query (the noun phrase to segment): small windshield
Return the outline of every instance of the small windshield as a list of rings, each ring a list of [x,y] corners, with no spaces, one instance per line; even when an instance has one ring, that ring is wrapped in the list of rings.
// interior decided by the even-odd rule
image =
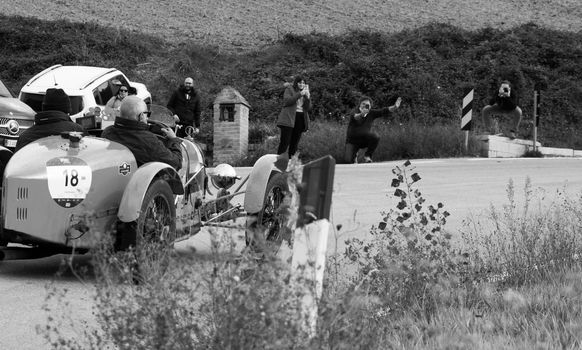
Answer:
[[[173,117],[173,113],[169,109],[164,106],[152,104],[148,106],[151,113],[148,119],[161,122],[168,126],[172,128],[175,126],[175,121]]]

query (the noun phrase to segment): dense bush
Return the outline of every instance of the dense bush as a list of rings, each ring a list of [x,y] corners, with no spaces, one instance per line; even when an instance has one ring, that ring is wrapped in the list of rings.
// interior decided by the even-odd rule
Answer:
[[[582,88],[579,83],[582,78],[582,33],[556,31],[529,24],[506,30],[491,28],[469,31],[445,24],[435,23],[393,34],[384,34],[367,31],[353,31],[341,36],[314,33],[309,35],[287,34],[277,43],[259,51],[241,54],[228,54],[191,42],[171,43],[138,33],[101,27],[92,23],[74,24],[66,21],[46,22],[27,18],[0,16],[0,68],[0,77],[16,92],[35,73],[55,63],[112,66],[120,68],[133,80],[146,82],[153,95],[154,103],[165,104],[172,90],[187,76],[193,76],[204,101],[203,133],[212,134],[211,106],[215,96],[226,84],[236,87],[251,104],[250,122],[260,120],[272,124],[279,110],[284,81],[298,74],[304,75],[311,87],[314,105],[313,115],[318,119],[340,120],[353,110],[359,96],[370,95],[377,106],[387,106],[399,95],[404,101],[397,117],[402,121],[430,125],[458,119],[461,102],[465,89],[475,87],[474,120],[478,119],[481,109],[487,102],[501,79],[509,79],[516,85],[525,119],[532,119],[533,88],[542,90],[542,115],[539,140],[546,145],[575,147],[582,143],[571,130],[578,128],[582,118]]]

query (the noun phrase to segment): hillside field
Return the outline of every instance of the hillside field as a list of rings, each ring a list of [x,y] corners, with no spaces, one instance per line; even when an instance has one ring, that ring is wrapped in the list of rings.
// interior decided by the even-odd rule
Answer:
[[[306,0],[288,1],[258,0],[208,0],[186,1],[147,0],[133,1],[109,0],[98,1],[80,0],[52,0],[39,2],[35,0],[0,0],[0,13],[7,15],[29,16],[45,20],[57,20],[66,19],[78,23],[93,22],[110,27],[152,34],[175,43],[192,40],[204,45],[216,46],[228,51],[248,51],[276,42],[286,33],[307,34],[314,32],[333,35],[342,34],[349,30],[368,30],[392,33],[406,29],[417,28],[432,22],[444,23],[470,30],[488,27],[499,29],[507,29],[530,22],[552,29],[578,31],[582,29],[582,5],[579,0],[544,1],[540,0],[383,0]]]

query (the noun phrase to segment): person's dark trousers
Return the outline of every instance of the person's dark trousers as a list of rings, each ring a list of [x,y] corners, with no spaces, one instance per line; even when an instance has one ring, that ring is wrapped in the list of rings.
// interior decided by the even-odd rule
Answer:
[[[359,149],[363,148],[367,148],[365,155],[371,158],[373,154],[379,143],[380,138],[378,134],[371,132],[366,134],[351,138],[349,143],[346,143],[345,150],[345,162],[350,163],[354,163],[355,158]]]
[[[305,129],[304,114],[302,113],[296,113],[295,120],[295,124],[293,128],[290,127],[280,126],[281,132],[280,143],[276,154],[281,154],[288,150],[289,157],[291,157],[296,153],[301,136]]]

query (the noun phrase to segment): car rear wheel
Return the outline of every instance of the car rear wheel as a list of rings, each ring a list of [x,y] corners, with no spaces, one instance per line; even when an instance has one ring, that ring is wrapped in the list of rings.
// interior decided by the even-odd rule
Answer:
[[[173,193],[168,183],[161,179],[157,179],[149,186],[142,203],[138,220],[130,223],[124,223],[118,226],[118,230],[121,235],[121,249],[134,248],[136,261],[133,267],[135,271],[134,281],[141,282],[146,276],[155,277],[156,273],[164,273],[169,263],[171,250],[176,236],[176,215],[173,200]]]
[[[176,229],[175,208],[173,202],[173,193],[168,183],[162,179],[158,179],[151,184],[144,197],[137,225],[137,244],[152,243],[163,243],[170,246],[176,238]]]
[[[287,216],[285,200],[290,195],[287,174],[279,173],[275,173],[268,182],[262,208],[258,214],[247,217],[247,222],[245,235],[247,245],[255,249],[262,250],[265,248],[273,252],[278,251],[284,239],[290,241],[290,231],[286,226]]]

